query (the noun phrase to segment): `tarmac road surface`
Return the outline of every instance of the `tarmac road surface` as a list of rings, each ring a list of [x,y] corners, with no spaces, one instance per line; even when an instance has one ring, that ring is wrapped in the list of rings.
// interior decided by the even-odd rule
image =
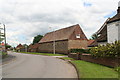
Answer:
[[[77,73],[74,67],[70,64],[65,61],[58,59],[54,57],[47,56],[37,55],[27,54],[19,53],[9,52],[9,55],[16,56],[16,58],[8,63],[3,65],[2,68],[2,74],[3,78],[77,78]]]

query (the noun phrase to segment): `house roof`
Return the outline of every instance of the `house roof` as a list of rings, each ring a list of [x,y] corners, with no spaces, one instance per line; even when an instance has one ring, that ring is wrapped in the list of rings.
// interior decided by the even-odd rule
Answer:
[[[90,44],[89,43],[88,47],[93,47],[98,46],[98,44],[97,40],[95,40]]]
[[[109,17],[102,26],[97,32],[98,37],[97,42],[106,42],[107,40],[107,23],[110,19]]]
[[[16,48],[23,48],[23,45],[19,44]]]
[[[120,14],[116,14],[114,17],[110,18],[111,19],[107,22],[109,23],[116,22],[114,21],[119,21],[120,19]]]
[[[90,45],[96,40],[88,40],[88,45]]]
[[[107,23],[110,19],[109,17],[104,23],[101,28],[97,31],[97,34],[101,34],[102,33],[106,30],[107,32]]]
[[[70,38],[70,37],[78,26],[79,27],[81,27],[77,24],[66,28],[60,29],[46,34],[45,35],[39,42],[40,43],[48,42],[56,40],[54,41],[65,40],[66,40]],[[81,36],[84,37],[82,35],[84,35],[86,40],[87,38],[86,37],[82,32],[82,29],[81,31]],[[80,29],[81,29],[82,28],[80,28]]]
[[[120,19],[120,6],[117,11],[117,13],[114,17],[110,18],[111,19],[107,22],[109,23],[116,22],[114,21],[119,21]]]

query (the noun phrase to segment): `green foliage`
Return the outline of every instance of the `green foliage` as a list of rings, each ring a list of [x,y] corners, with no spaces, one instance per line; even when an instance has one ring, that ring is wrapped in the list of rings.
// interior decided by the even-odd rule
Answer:
[[[6,44],[6,48],[9,49],[7,48],[11,48],[11,45]]]
[[[89,54],[90,53],[90,49],[72,49],[71,48],[70,53],[85,53]]]
[[[7,53],[6,52],[2,52],[2,59],[4,59],[7,55]]]
[[[39,35],[35,36],[33,40],[33,44],[37,43],[41,40],[43,36],[42,35]]]
[[[101,45],[100,47],[100,45],[97,47],[91,48],[91,50],[90,51],[93,56],[98,57],[120,57],[120,41],[115,41],[115,43],[109,44],[109,43],[105,45]]]
[[[21,52],[19,53],[31,54],[39,55],[52,56],[66,56],[63,54],[59,54],[47,53],[42,53],[30,52]]]
[[[120,67],[116,67],[115,70],[116,71],[120,73]]]
[[[80,78],[92,78],[89,80],[108,80],[106,79],[101,79],[104,78],[118,78],[118,72],[117,72],[112,68],[111,68],[97,64],[92,63],[80,60],[75,60],[70,62],[74,63],[72,64],[76,64],[75,65],[78,71]],[[95,79],[96,78],[101,78],[99,79]],[[90,79],[86,79],[84,80],[88,80]],[[94,79],[92,79],[93,77]]]

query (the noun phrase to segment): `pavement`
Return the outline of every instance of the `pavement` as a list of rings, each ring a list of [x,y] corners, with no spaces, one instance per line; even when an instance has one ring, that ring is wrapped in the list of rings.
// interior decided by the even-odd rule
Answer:
[[[69,63],[63,60],[53,57],[49,56],[35,55],[29,54],[17,53],[9,52],[9,55],[14,56],[16,57],[11,61],[10,60],[7,64],[3,64],[2,67],[2,74],[3,78],[77,78],[77,73],[74,67]]]

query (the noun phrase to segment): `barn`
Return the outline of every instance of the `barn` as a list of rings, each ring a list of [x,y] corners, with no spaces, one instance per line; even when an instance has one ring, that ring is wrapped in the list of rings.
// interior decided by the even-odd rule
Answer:
[[[53,46],[54,44],[55,46],[55,52],[57,53],[61,53],[68,54],[70,49],[87,49],[88,41],[88,40],[83,31],[79,25],[80,24],[78,24],[65,28],[61,29],[51,32],[50,32],[46,34],[45,35],[39,42],[38,52],[39,50],[39,52],[43,52],[52,53],[54,49]]]

